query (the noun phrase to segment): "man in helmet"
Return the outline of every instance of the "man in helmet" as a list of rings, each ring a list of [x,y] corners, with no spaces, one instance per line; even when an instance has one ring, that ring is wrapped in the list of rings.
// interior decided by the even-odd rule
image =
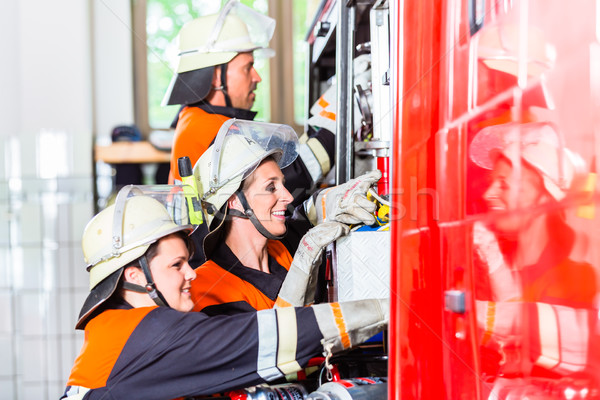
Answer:
[[[232,0],[226,4],[219,14],[200,17],[185,24],[179,34],[179,51],[177,68],[163,101],[165,105],[181,104],[182,108],[174,121],[175,133],[171,156],[171,179],[180,180],[177,161],[181,156],[189,156],[192,166],[212,143],[221,125],[229,118],[253,120],[257,113],[250,111],[255,99],[254,91],[261,79],[254,67],[254,56],[273,56],[273,51],[267,47],[275,29],[275,21],[241,4],[236,0]],[[299,148],[299,157],[284,170],[286,186],[295,198],[294,205],[300,204],[315,186],[318,180],[329,171],[334,160],[335,142],[334,134],[325,128],[308,132]]]
[[[385,327],[388,317],[388,305],[386,300],[371,300],[325,304],[295,309],[291,307],[225,317],[209,317],[203,313],[191,312],[190,285],[195,276],[187,261],[190,254],[188,235],[192,229],[184,206],[186,202],[180,187],[125,187],[118,193],[115,203],[99,213],[88,224],[83,232],[82,247],[90,275],[90,292],[81,310],[76,327],[85,331],[85,342],[73,366],[63,397],[67,399],[168,399],[206,395],[254,385],[281,378],[300,369],[312,357],[321,353],[324,345],[336,351],[351,347],[367,339]]]
[[[479,131],[469,146],[470,157],[478,166],[491,171],[491,182],[483,196],[489,210],[486,221],[475,223],[473,231],[475,256],[476,276],[479,286],[475,293],[477,318],[481,334],[482,369],[486,375],[553,377],[598,371],[598,362],[590,362],[589,351],[597,338],[592,340],[594,329],[588,322],[597,311],[595,302],[598,292],[596,272],[589,263],[573,259],[571,253],[575,240],[575,233],[567,223],[564,210],[581,195],[582,184],[585,180],[585,165],[581,157],[563,146],[554,124],[546,122],[532,122],[523,124],[511,123],[487,127]],[[542,393],[540,387],[530,393]],[[500,380],[499,385],[507,384]]]
[[[285,215],[292,197],[284,185],[284,177],[281,171],[296,158],[297,140],[295,132],[289,126],[238,120],[230,120],[223,125],[213,144],[201,157],[193,169],[206,211],[206,220],[209,231],[203,242],[203,248],[208,261],[196,269],[197,278],[191,288],[196,310],[211,314],[227,314],[271,308],[275,306],[303,306],[314,302],[318,267],[324,247],[349,231],[347,224],[374,223],[375,204],[366,199],[366,192],[381,176],[380,171],[374,171],[317,195],[295,209],[293,215]]]

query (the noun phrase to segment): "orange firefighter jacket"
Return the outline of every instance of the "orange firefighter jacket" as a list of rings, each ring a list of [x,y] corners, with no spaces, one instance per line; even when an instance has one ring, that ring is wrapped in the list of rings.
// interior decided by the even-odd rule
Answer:
[[[245,266],[236,258],[227,245],[223,243],[215,249],[211,259],[196,269],[196,279],[192,281],[191,294],[195,304],[194,311],[201,311],[209,315],[226,314],[230,315],[240,312],[260,310],[273,308],[278,293],[292,262],[292,256],[284,244],[276,240],[269,240],[267,244],[269,259],[269,265],[270,273],[259,271]]]
[[[200,157],[208,148],[211,144],[216,136],[222,124],[230,118],[224,115],[218,114],[211,114],[198,107],[184,107],[180,113],[176,128],[171,155],[169,183],[172,183],[174,179],[181,180],[178,169],[177,160],[181,157],[188,156],[193,167]]]

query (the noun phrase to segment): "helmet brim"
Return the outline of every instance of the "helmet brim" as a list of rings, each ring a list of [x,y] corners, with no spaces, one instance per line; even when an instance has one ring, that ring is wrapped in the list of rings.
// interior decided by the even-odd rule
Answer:
[[[215,66],[210,66],[203,68],[179,73],[175,73],[173,77],[162,102],[162,106],[175,105],[187,105],[199,102],[207,97],[211,89],[214,70]]]
[[[99,283],[91,290],[84,303],[79,314],[79,317],[75,328],[83,330],[88,322],[93,312],[101,306],[106,300],[110,298],[115,291],[117,287],[124,270],[124,268],[120,268]]]

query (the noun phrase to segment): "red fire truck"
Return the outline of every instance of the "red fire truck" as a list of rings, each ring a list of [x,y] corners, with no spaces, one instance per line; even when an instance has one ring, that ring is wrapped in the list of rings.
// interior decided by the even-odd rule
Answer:
[[[336,167],[334,181],[340,183],[376,167],[384,173],[376,196],[389,211],[379,229],[352,232],[345,242],[338,242],[333,257],[329,296],[331,300],[390,295],[391,319],[386,339],[388,398],[393,399],[600,399],[599,307],[600,227],[595,210],[598,194],[596,173],[600,148],[600,3],[590,0],[452,0],[422,1],[378,0],[323,0],[307,37],[309,45],[309,104],[313,104],[326,87],[335,87]]]

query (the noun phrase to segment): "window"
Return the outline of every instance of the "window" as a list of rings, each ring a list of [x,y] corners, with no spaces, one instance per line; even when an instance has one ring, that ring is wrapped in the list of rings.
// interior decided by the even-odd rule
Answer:
[[[306,66],[308,45],[305,40],[306,36],[315,13],[321,0],[293,0],[293,7],[292,23],[293,35],[293,57],[294,77],[293,81],[294,105],[294,120],[296,124],[302,125],[307,117],[308,113],[305,102],[307,84],[306,81]]]

